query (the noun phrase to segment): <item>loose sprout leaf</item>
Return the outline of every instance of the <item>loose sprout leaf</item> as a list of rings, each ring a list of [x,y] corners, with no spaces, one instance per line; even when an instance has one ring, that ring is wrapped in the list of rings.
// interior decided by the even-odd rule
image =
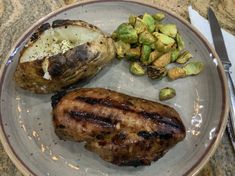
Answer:
[[[191,53],[189,51],[185,51],[179,55],[176,61],[176,62],[180,64],[184,64],[184,63],[188,62],[189,59],[193,57]]]
[[[178,50],[183,50],[185,46],[182,36],[178,33],[176,34],[176,38],[177,46]]]
[[[191,62],[185,65],[183,68],[185,71],[187,76],[188,75],[196,75],[200,73],[203,69],[204,68],[204,64],[203,63],[198,61],[199,62]]]

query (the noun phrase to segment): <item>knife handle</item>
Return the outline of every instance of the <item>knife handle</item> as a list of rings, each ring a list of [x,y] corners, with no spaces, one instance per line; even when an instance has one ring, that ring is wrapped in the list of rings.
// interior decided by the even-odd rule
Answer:
[[[226,72],[228,81],[229,96],[230,98],[230,113],[229,111],[230,121],[229,119],[230,127],[231,127],[233,132],[235,132],[235,89],[232,78],[229,72]],[[234,135],[235,137],[235,134],[233,134]],[[235,139],[233,139],[234,140],[235,142]]]

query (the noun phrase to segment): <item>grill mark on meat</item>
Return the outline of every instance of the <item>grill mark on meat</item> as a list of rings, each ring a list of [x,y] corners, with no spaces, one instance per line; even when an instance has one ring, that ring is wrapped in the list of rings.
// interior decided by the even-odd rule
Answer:
[[[173,137],[172,132],[162,131],[157,131],[151,132],[145,131],[141,131],[137,133],[138,136],[143,137],[143,138],[148,140],[149,139],[159,138],[165,140],[167,140]]]
[[[180,123],[175,120],[167,118],[163,116],[160,116],[158,113],[154,112],[150,112],[142,111],[138,113],[143,116],[145,118],[155,120],[159,122],[159,123],[163,123],[167,125],[169,125],[176,128],[180,129],[184,129],[184,126]]]
[[[111,108],[115,108],[119,110],[130,112],[138,114],[147,119],[151,119],[158,122],[173,127],[171,128],[183,129],[185,129],[184,128],[183,124],[182,124],[176,120],[170,119],[163,116],[160,116],[158,113],[154,112],[149,112],[143,111],[137,112],[139,111],[134,110],[128,105],[127,104],[129,103],[120,103],[116,101],[105,98],[99,98],[101,99],[90,97],[85,97],[79,96],[75,98],[75,99],[86,103],[92,105],[96,105],[96,104],[105,106]]]
[[[122,110],[131,111],[135,112],[134,111],[130,109],[130,107],[126,104],[123,103],[123,104],[114,101],[106,98],[107,99],[101,99],[89,97],[83,97],[79,96],[75,98],[77,99],[75,100],[78,100],[84,102],[88,104],[93,105],[99,104],[107,107],[116,108]]]
[[[71,111],[67,112],[69,116],[70,117],[78,121],[82,120],[83,121],[88,121],[93,123],[97,123],[96,124],[101,126],[105,128],[112,128],[116,125],[115,124],[110,118],[108,118],[101,116],[97,115],[93,113],[81,111]]]

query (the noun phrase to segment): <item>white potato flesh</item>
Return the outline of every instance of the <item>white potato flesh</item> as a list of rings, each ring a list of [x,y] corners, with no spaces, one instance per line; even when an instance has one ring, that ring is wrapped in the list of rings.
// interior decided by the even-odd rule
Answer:
[[[36,60],[41,59],[55,55],[59,53],[63,53],[83,43],[93,41],[97,39],[102,34],[100,31],[96,30],[89,29],[84,27],[73,25],[69,25],[65,28],[64,26],[55,28],[51,28],[43,32],[40,36],[35,42],[26,47],[20,59],[20,63],[29,62]]]

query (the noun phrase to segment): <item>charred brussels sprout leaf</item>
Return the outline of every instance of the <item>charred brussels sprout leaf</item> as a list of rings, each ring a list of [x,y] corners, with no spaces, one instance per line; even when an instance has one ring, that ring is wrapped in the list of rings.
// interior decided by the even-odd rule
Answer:
[[[165,75],[166,77],[167,71],[165,67],[161,68],[159,68],[155,66],[151,65],[152,66],[148,66],[147,69],[147,74],[149,78],[154,79],[162,79]]]
[[[117,35],[117,37],[120,41],[121,40],[126,43],[136,43],[138,40],[138,36],[136,30],[129,24],[124,23],[122,24],[118,27],[116,31]]]
[[[176,96],[176,92],[175,89],[168,87],[161,89],[159,93],[159,98],[161,101],[170,99]]]

